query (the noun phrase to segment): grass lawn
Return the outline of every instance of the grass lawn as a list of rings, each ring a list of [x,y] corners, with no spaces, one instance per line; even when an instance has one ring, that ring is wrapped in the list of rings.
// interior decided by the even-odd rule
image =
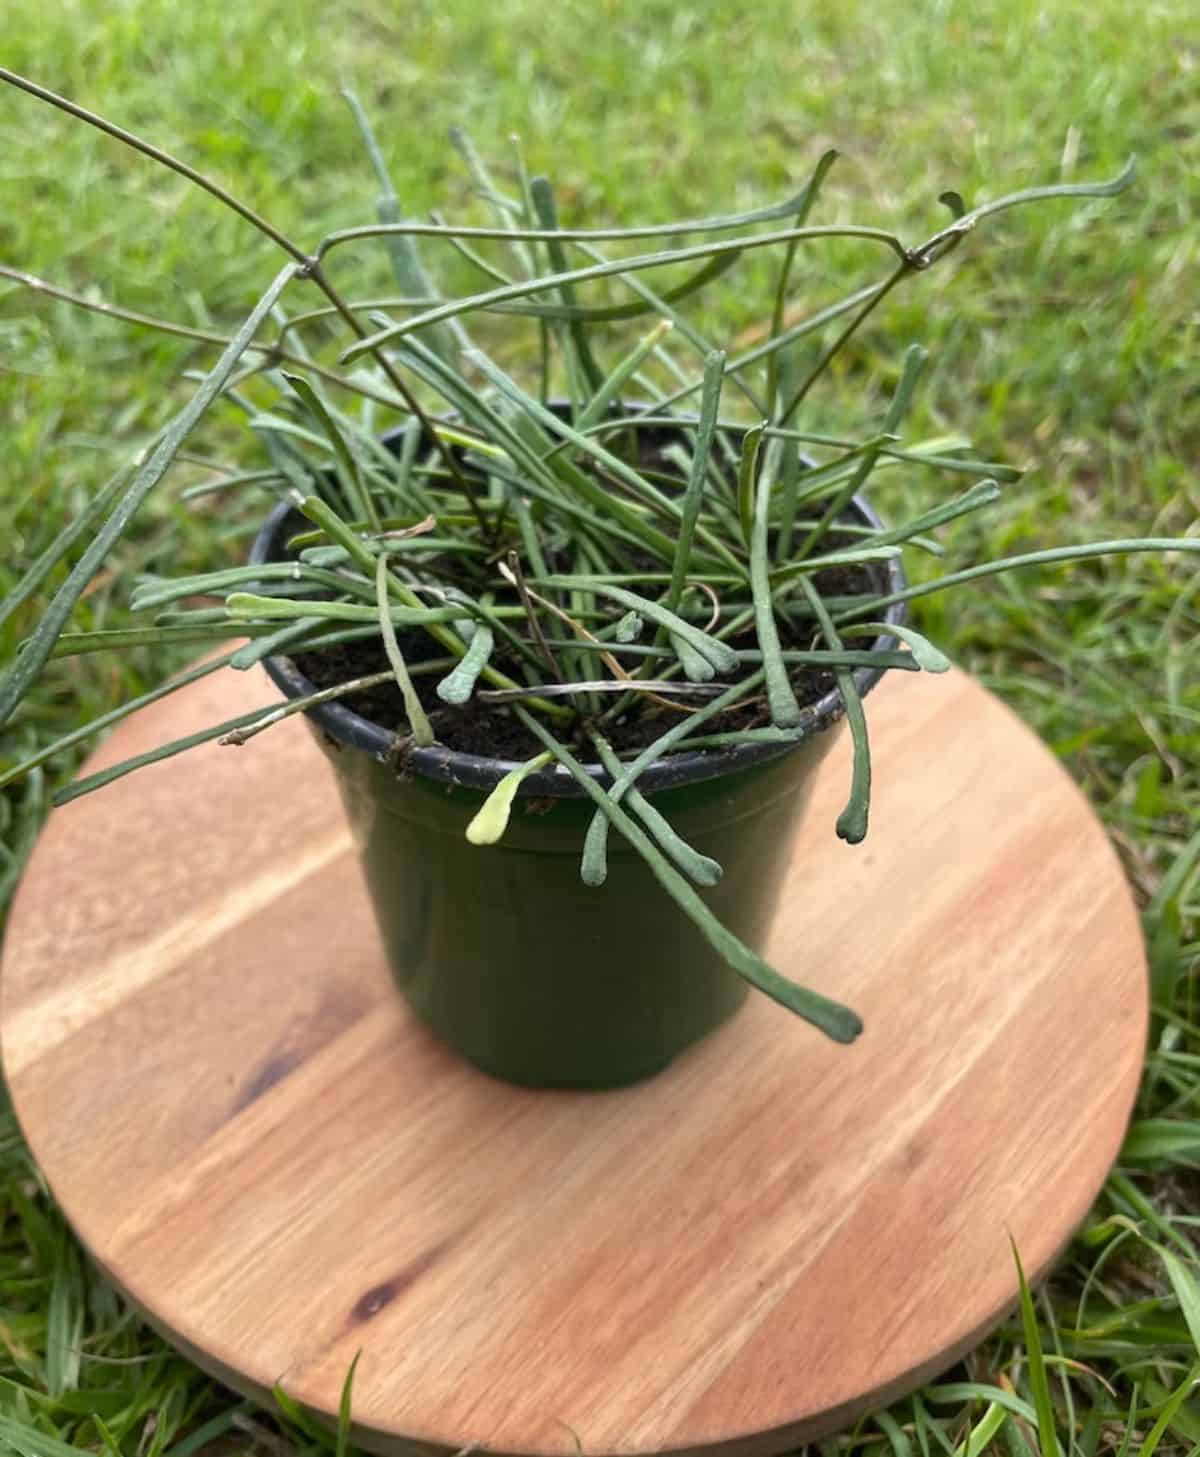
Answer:
[[[457,123],[504,169],[518,132],[532,168],[554,178],[565,223],[632,224],[755,207],[796,189],[827,145],[843,152],[822,200],[823,218],[885,225],[916,241],[946,221],[935,197],[953,186],[971,203],[1031,183],[1112,176],[1132,151],[1141,165],[1135,189],[1112,201],[1011,212],[878,312],[809,403],[802,429],[861,428],[895,381],[905,346],[920,339],[933,353],[914,424],[918,433],[970,432],[984,456],[1029,467],[1001,505],[944,536],[953,564],[1089,538],[1196,533],[1200,507],[1196,281],[1200,274],[1200,49],[1188,0],[1053,6],[1024,0],[724,5],[523,0],[486,8],[474,0],[185,6],[166,0],[7,0],[3,63],[133,128],[215,176],[303,242],[371,217],[375,190],[336,88],[348,78],[370,105],[401,195],[412,212],[469,207],[467,180],[444,134]],[[1193,1230],[1200,1216],[1200,1027],[1192,987],[1200,956],[1200,652],[1200,573],[1183,558],[1133,557],[1005,578],[916,604],[915,622],[1006,699],[1062,757],[1105,821],[1145,912],[1158,1000],[1145,1082],[1128,1146],[1093,1215],[1036,1301],[1041,1341],[1032,1345],[1015,1319],[945,1380],[825,1446],[906,1457],[1051,1450],[1032,1413],[1037,1373],[1045,1370],[1063,1452],[1200,1452],[1200,1400],[1168,1400],[1199,1375],[1200,1281]],[[289,1418],[236,1401],[152,1336],[85,1265],[0,1106],[0,1453],[217,1454],[319,1450]],[[270,244],[217,203],[122,147],[13,91],[0,89],[0,265],[130,308],[216,329],[241,320],[277,266]],[[125,458],[182,403],[179,373],[212,359],[201,346],[79,312],[0,277],[0,596]],[[246,507],[185,509],[178,492],[234,458],[229,418],[215,411],[79,608],[82,628],[124,623],[130,574],[159,564],[194,571],[238,558],[256,521]],[[0,768],[147,687],[163,659],[145,651],[64,660],[47,676],[0,748]],[[75,770],[70,759],[0,795],[0,883],[10,892],[52,790]],[[802,313],[879,274],[875,255],[842,243],[802,258],[791,303]],[[763,328],[768,265],[745,260],[702,319],[710,338],[751,342]],[[364,248],[340,264],[349,283],[373,289],[384,276],[377,254]],[[0,628],[0,662],[32,628],[42,597]],[[876,491],[885,515],[907,515],[923,486]],[[444,273],[452,286],[470,276],[453,256]]]

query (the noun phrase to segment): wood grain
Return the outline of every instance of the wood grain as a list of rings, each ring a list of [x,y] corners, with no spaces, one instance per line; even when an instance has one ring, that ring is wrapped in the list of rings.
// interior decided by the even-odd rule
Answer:
[[[771,1453],[834,1429],[946,1367],[1000,1317],[1016,1295],[1009,1232],[1030,1270],[1043,1271],[1084,1216],[1118,1148],[1139,1079],[1148,1007],[1139,922],[1102,828],[1056,762],[997,700],[958,673],[940,679],[894,674],[871,700],[877,791],[869,840],[853,850],[831,832],[848,779],[848,742],[831,754],[791,858],[790,894],[769,948],[775,964],[860,1009],[868,1031],[852,1049],[837,1048],[761,998],[653,1082],[606,1094],[535,1093],[497,1083],[460,1062],[411,1021],[391,992],[331,780],[299,723],[286,724],[241,750],[207,747],[155,766],[53,815],[13,911],[0,997],[0,1045],[20,1121],[56,1195],[93,1257],[166,1334],[228,1383],[260,1395],[276,1381],[317,1412],[334,1413],[348,1364],[362,1350],[354,1391],[359,1440],[379,1450],[480,1448],[510,1454],[679,1452]],[[271,699],[261,681],[230,674],[203,682],[129,721],[92,761],[93,768]]]

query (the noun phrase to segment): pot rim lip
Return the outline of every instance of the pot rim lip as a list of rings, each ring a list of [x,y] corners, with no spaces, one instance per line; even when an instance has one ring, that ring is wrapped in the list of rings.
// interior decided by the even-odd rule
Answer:
[[[835,688],[804,709],[796,738],[790,742],[736,745],[726,749],[681,751],[653,763],[639,777],[639,790],[648,794],[709,780],[767,764],[792,752],[843,718],[846,709],[839,689]],[[523,761],[475,755],[436,745],[410,748],[405,756],[405,772],[440,784],[488,791]],[[339,747],[358,748],[380,761],[387,758],[395,742],[395,733],[335,701],[304,710],[305,717]],[[583,798],[586,792],[562,765],[556,763],[529,774],[517,790],[520,798]],[[316,686],[283,654],[265,657],[262,666],[286,698],[292,699],[316,692]],[[249,558],[251,565],[268,562],[278,547],[281,527],[293,507],[286,500],[274,506],[254,539]],[[853,671],[860,697],[869,694],[888,669],[864,667]],[[883,563],[890,591],[901,591],[908,582],[898,557]],[[884,525],[863,494],[854,496],[849,504],[872,526],[879,530]],[[904,602],[888,606],[882,617],[889,625],[902,625],[907,615]],[[889,651],[900,647],[896,636],[883,633],[871,641],[870,650]],[[583,766],[598,783],[608,784],[612,779],[598,763]]]

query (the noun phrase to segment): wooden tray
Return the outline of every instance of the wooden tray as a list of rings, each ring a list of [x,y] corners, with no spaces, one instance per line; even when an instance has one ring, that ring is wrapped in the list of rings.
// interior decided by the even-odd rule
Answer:
[[[848,736],[831,755],[791,859],[790,892],[769,952],[779,967],[853,1003],[868,1029],[853,1049],[837,1048],[761,997],[655,1081],[605,1094],[534,1093],[497,1083],[457,1060],[410,1020],[390,989],[329,772],[296,720],[238,750],[211,745],[141,772],[54,814],[37,848],[12,915],[0,1004],[0,1046],[21,1124],[57,1198],[92,1256],[165,1335],[228,1384],[266,1399],[274,1381],[318,1413],[334,1414],[350,1360],[361,1351],[354,1392],[357,1439],[372,1449],[478,1447],[503,1454],[773,1453],[838,1428],[929,1378],[974,1345],[1016,1298],[1011,1233],[1030,1273],[1043,1271],[1085,1215],[1117,1151],[1140,1077],[1147,1012],[1146,970],[1136,911],[1104,832],[1060,766],[1007,709],[963,675],[891,677],[870,700],[877,787],[870,838],[853,850],[832,834],[848,778]],[[272,699],[262,678],[223,673],[135,716],[92,759],[91,770]]]

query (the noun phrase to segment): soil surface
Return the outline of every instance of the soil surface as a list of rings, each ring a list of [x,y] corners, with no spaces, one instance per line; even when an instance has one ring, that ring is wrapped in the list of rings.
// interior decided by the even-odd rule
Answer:
[[[440,743],[454,750],[484,757],[525,760],[539,752],[542,747],[505,705],[472,702],[460,707],[447,706],[436,696],[436,686],[449,667],[428,674],[414,673],[412,680]],[[320,689],[387,669],[388,664],[379,638],[366,638],[292,656],[297,668]],[[605,733],[619,753],[634,751],[652,742],[681,715],[642,695],[620,721],[607,723]],[[407,733],[407,720],[399,687],[393,681],[339,701],[390,732]],[[845,596],[886,590],[886,573],[878,564],[826,569],[813,579],[823,596]],[[678,469],[661,452],[680,436],[666,428],[640,432],[637,465],[656,475],[665,490],[679,480]],[[761,726],[770,722],[766,698],[761,694],[709,721],[703,732],[713,734]],[[837,686],[833,672],[796,664],[790,676],[800,706],[814,704]],[[445,650],[420,628],[398,633],[399,645],[411,672],[425,662],[446,657]],[[793,626],[781,614],[776,618],[783,648],[805,651],[814,645],[812,621],[802,619]],[[526,681],[520,666],[498,646],[491,664],[519,682]],[[822,544],[823,553],[853,546],[857,537],[831,531]],[[737,649],[754,650],[758,645],[752,624],[730,644]],[[609,644],[614,656],[632,672],[645,660],[630,653],[622,660],[619,644]],[[548,623],[543,613],[543,625],[554,638],[567,636],[565,625]],[[594,677],[611,678],[611,673],[597,657]],[[868,639],[855,639],[854,647],[867,648]],[[642,639],[649,642],[652,629]]]
[[[471,702],[459,708],[446,705],[436,696],[436,686],[449,668],[426,674],[416,673],[412,680],[440,743],[457,751],[485,757],[525,760],[543,748],[505,706]],[[293,655],[297,668],[320,689],[388,669],[380,639],[369,638]],[[680,716],[642,696],[621,720],[608,725],[608,736],[619,753],[636,750],[652,742]],[[403,734],[408,727],[399,686],[392,681],[339,701],[387,730]],[[856,567],[830,569],[817,575],[816,584],[824,596],[838,596],[881,590],[881,575]],[[770,721],[766,701],[761,694],[709,721],[704,731],[713,734],[761,726]],[[837,685],[831,671],[797,664],[790,676],[800,706],[814,704]],[[398,632],[399,645],[411,672],[425,661],[446,658],[444,649],[419,628]],[[778,620],[782,646],[803,651],[813,645],[812,623],[801,622],[795,630],[783,619]],[[519,681],[524,681],[518,666],[498,650],[492,664]],[[757,644],[752,626],[731,643],[735,648],[753,650]],[[643,661],[630,654],[623,662],[631,672]],[[595,677],[610,678],[609,670],[597,661]],[[855,639],[854,647],[867,648],[868,639]],[[619,645],[613,644],[613,654],[621,661]]]

